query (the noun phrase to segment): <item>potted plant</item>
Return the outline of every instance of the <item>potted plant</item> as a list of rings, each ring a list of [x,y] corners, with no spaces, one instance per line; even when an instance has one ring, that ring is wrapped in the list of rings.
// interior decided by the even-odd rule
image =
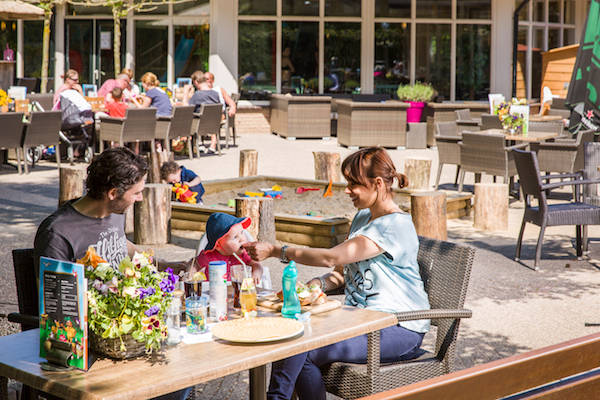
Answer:
[[[407,111],[407,122],[420,122],[423,110],[427,101],[431,101],[435,95],[435,90],[430,84],[417,82],[413,85],[398,85],[397,94],[399,100],[407,102],[411,105]]]

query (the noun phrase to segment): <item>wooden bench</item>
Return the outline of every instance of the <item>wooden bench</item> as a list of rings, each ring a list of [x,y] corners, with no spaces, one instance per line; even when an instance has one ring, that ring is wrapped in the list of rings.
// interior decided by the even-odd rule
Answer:
[[[600,332],[591,335],[480,365],[467,369],[365,397],[363,400],[383,400],[392,399],[421,400],[447,399],[478,400],[505,398],[516,398],[515,394],[519,393],[518,399],[526,399],[538,398],[562,400],[569,399],[597,399],[600,392]]]

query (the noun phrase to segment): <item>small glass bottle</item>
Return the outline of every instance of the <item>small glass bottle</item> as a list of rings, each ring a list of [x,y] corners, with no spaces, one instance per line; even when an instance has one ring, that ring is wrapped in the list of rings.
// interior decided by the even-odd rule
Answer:
[[[181,298],[178,296],[173,296],[171,303],[167,309],[166,316],[166,322],[168,331],[167,344],[170,345],[175,345],[181,342],[181,332],[180,328],[181,320]]]

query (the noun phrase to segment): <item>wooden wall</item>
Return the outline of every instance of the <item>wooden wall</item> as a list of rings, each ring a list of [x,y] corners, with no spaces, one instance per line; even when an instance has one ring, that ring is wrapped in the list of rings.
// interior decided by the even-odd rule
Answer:
[[[548,86],[552,92],[553,95],[557,95],[562,98],[566,98],[569,84],[574,66],[579,45],[572,45],[553,49],[542,53],[543,66],[542,69],[542,92],[544,86]],[[542,97],[542,93],[540,93],[540,100]]]

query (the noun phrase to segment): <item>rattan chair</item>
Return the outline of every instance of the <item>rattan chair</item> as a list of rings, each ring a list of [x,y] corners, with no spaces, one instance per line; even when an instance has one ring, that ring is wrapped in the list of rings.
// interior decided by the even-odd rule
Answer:
[[[466,108],[468,109],[463,109],[455,110],[456,116],[456,122],[460,129],[472,129],[473,127],[477,127],[481,124],[481,120],[472,118],[470,109]]]
[[[535,152],[515,150],[513,155],[517,168],[521,187],[525,200],[525,210],[517,243],[515,260],[519,261],[521,250],[523,233],[527,222],[540,226],[540,231],[536,248],[534,267],[537,271],[541,255],[543,237],[546,226],[576,225],[576,246],[577,256],[580,257],[587,248],[587,241],[584,241],[582,227],[586,225],[600,225],[600,206],[585,203],[580,201],[579,186],[594,183],[600,183],[600,180],[582,180],[580,174],[565,174],[546,176],[541,176]],[[547,204],[546,191],[568,185],[576,185],[575,201],[567,203],[553,204]],[[570,178],[571,180],[553,183],[543,184],[542,179],[549,178]],[[535,198],[538,202],[537,207],[532,206],[531,198]]]
[[[437,326],[435,353],[427,352],[417,359],[388,364],[380,364],[379,331],[368,334],[367,357],[367,364],[332,363],[321,370],[327,391],[345,399],[353,399],[448,373],[454,370],[454,361],[456,350],[456,341],[461,318],[471,318],[471,311],[463,308],[475,251],[472,247],[420,237],[418,260],[420,271],[429,299],[431,310],[397,313],[398,322],[422,319],[431,319],[433,325]]]
[[[574,173],[578,171],[582,171],[584,167],[584,149],[585,143],[593,142],[594,136],[594,132],[590,130],[578,132],[575,140],[559,140],[552,142],[532,143],[530,149],[536,153],[537,158],[540,171],[564,173]]]
[[[155,139],[159,139],[164,141],[166,150],[170,152],[170,141],[178,137],[189,136],[190,131],[194,116],[194,106],[174,106],[172,116],[158,116],[157,119],[155,133]]]
[[[22,143],[22,152],[24,160],[24,165],[25,173],[28,173],[27,156],[28,149],[43,145],[45,146],[56,145],[56,155],[57,167],[60,168],[60,138],[59,133],[62,121],[61,122],[62,111],[49,111],[37,112],[35,111],[30,113],[30,120],[25,130]],[[35,157],[33,154],[31,158],[33,168],[35,164]]]
[[[593,142],[584,144],[584,161],[583,178],[586,180],[596,180],[600,179],[600,172],[598,168],[600,165],[600,143]],[[600,207],[600,184],[590,184],[584,186],[583,195],[583,202],[595,205]]]
[[[234,147],[236,144],[236,136],[235,117],[235,113],[232,117],[228,115],[229,108],[226,108],[225,113],[225,125],[226,133],[225,144],[226,148],[229,148],[229,141],[231,136]],[[240,93],[231,93],[231,97],[235,104],[237,109],[238,102],[240,97]]]
[[[504,179],[504,183],[509,183],[509,178],[515,176],[517,173],[511,150],[527,147],[527,143],[520,144],[508,147],[505,144],[505,135],[501,133],[490,133],[468,132],[464,131],[462,135],[460,158],[461,169],[459,177],[459,191],[463,190],[465,172],[472,172],[476,174],[476,181],[480,176],[477,174],[486,173],[495,176],[502,176]]]
[[[436,133],[435,138],[437,146],[439,162],[435,185],[435,189],[437,190],[444,164],[451,164],[457,166],[455,181],[455,185],[457,184],[460,168],[460,147],[459,143],[462,138],[456,122],[436,122],[435,125]]]
[[[530,121],[528,125],[528,131],[532,131],[551,132],[556,133],[561,137],[564,133],[564,125],[562,121]]]
[[[22,174],[21,165],[21,144],[23,132],[23,113],[14,113],[0,113],[0,125],[2,128],[3,133],[0,137],[0,148],[9,149],[15,149],[17,161],[17,169],[19,174]]]
[[[125,143],[140,142],[146,141],[151,142],[151,152],[155,152],[155,144],[154,146],[156,123],[156,108],[129,108],[127,109],[125,118],[121,118],[104,116],[100,117],[100,131],[99,138],[100,146],[99,151],[103,152],[103,141],[113,141],[119,143],[122,147]]]
[[[482,114],[481,117],[481,121],[480,130],[499,129],[503,129],[502,124],[498,116],[497,115],[487,114]]]

